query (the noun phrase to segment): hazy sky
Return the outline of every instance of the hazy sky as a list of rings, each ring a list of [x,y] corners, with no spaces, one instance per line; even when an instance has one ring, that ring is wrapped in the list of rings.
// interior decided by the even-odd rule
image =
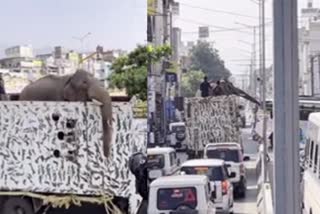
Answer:
[[[175,18],[175,25],[181,27],[183,32],[182,37],[183,41],[196,40],[197,38],[198,25],[203,24],[211,25],[210,30],[213,31],[220,31],[224,28],[246,28],[242,25],[236,24],[237,22],[249,25],[258,25],[260,20],[251,17],[258,17],[258,5],[254,1],[256,0],[196,0],[179,0],[180,4],[180,16]],[[251,45],[238,41],[241,40],[249,43],[253,43],[253,31],[251,27],[246,29],[241,29],[242,32],[232,31],[210,33],[209,41],[214,42],[214,46],[219,50],[221,56],[225,61],[228,68],[234,73],[241,73],[248,72],[251,54],[252,49]],[[272,22],[272,0],[266,0],[266,17],[270,19],[265,20],[267,24],[266,31],[266,51],[267,65],[272,64]],[[236,13],[242,15],[237,15],[223,14],[216,11],[207,11],[211,9]],[[299,0],[299,8],[306,6],[308,0]],[[314,5],[319,6],[320,0],[314,0]],[[206,8],[207,10],[200,9],[196,7]]]
[[[0,27],[2,25],[0,39],[0,55],[3,55],[3,49],[8,46],[23,44],[31,44],[36,49],[41,49],[61,45],[73,49],[80,49],[80,42],[72,38],[73,36],[80,37],[89,32],[93,34],[84,41],[84,50],[95,48],[97,44],[103,45],[106,49],[119,48],[128,50],[134,48],[137,43],[145,43],[146,39],[146,29],[147,25],[146,16],[146,0],[2,0],[0,8]]]

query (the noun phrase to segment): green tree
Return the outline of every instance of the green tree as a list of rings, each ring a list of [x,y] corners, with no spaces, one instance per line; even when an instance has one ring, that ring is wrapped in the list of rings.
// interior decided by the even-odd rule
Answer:
[[[194,97],[200,86],[201,82],[202,82],[205,75],[202,71],[196,71],[192,70],[187,73],[185,73],[182,75],[181,90],[182,96],[187,97]]]
[[[139,46],[127,55],[117,58],[112,64],[111,68],[113,72],[108,79],[111,87],[116,87],[120,89],[126,89],[128,96],[136,96],[142,100],[147,100],[147,68],[149,63],[153,63],[158,62],[162,59],[170,56],[171,52],[171,48],[168,46],[161,46],[157,47],[147,46],[143,46],[139,45]]]
[[[212,80],[217,81],[221,79],[226,79],[230,77],[231,75],[230,71],[225,67],[224,62],[220,57],[217,49],[211,47],[210,43],[201,41],[199,41],[196,46],[194,46],[191,50],[191,70],[200,70],[205,73],[209,80]]]

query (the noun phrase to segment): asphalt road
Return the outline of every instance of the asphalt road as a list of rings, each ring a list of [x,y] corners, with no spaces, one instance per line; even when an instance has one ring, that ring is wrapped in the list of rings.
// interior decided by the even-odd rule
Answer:
[[[245,163],[246,167],[247,177],[247,187],[246,198],[241,200],[237,199],[235,202],[234,207],[234,213],[237,214],[256,214],[257,212],[256,208],[257,186],[257,180],[258,178],[256,174],[255,167],[255,163],[257,155],[258,147],[258,143],[252,140],[250,134],[251,129],[243,129],[242,132],[244,151],[245,155],[246,155],[250,156],[251,160]]]

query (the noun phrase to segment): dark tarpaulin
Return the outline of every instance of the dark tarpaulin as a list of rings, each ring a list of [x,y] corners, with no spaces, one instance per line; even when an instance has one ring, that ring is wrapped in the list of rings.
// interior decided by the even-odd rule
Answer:
[[[236,95],[248,100],[260,106],[260,102],[259,102],[254,98],[245,92],[240,89],[236,88],[231,82],[227,81],[218,81],[216,84],[218,85],[213,89],[212,90],[210,95],[213,96],[221,96],[226,95],[224,96],[232,95]]]

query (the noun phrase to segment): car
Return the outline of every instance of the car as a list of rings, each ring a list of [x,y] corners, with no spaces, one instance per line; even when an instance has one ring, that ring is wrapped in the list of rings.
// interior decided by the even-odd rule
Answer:
[[[215,193],[211,190],[209,180],[206,175],[176,175],[172,176],[166,176],[158,178],[150,184],[149,196],[148,213],[153,214],[216,214],[216,209],[214,205],[214,201],[213,196]]]
[[[220,143],[211,143],[206,145],[204,152],[204,158],[216,159],[220,159],[224,160],[229,169],[230,173],[234,172],[236,176],[230,179],[233,185],[234,189],[234,195],[239,197],[244,198],[246,194],[246,184],[247,180],[246,175],[246,170],[244,165],[244,161],[250,160],[249,156],[243,157],[242,148],[238,143],[232,142]]]
[[[188,160],[181,165],[180,172],[182,174],[188,174],[186,175],[195,174],[203,174],[208,176],[212,189],[215,190],[215,197],[214,199],[217,212],[218,213],[228,214],[233,213],[233,206],[234,202],[233,195],[233,186],[231,182],[230,183],[230,178],[236,174],[234,173],[229,174],[226,166],[224,161],[220,159],[196,159],[192,160]]]
[[[172,175],[176,173],[178,171],[179,167],[179,160],[177,159],[176,150],[170,147],[156,147],[154,148],[149,148],[147,149],[148,169],[148,174],[149,178],[151,181],[159,177],[164,176]]]

